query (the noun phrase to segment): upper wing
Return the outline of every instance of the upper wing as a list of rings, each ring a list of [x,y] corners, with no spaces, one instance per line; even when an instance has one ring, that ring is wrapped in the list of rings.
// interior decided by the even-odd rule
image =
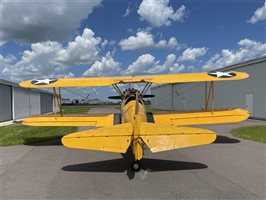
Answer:
[[[64,136],[61,140],[64,146],[72,148],[85,149],[94,150],[98,150],[111,152],[124,153],[126,152],[131,142],[131,137],[133,130],[132,126],[129,122],[125,124],[115,125],[113,126],[101,128],[94,130],[88,130],[74,133]]]
[[[38,80],[30,80],[21,82],[19,86],[30,88],[38,88],[59,87],[71,87],[94,86],[109,86],[114,84],[137,83],[143,82],[160,84],[169,83],[195,82],[213,81],[217,81],[238,80],[248,78],[248,74],[243,72],[212,72],[208,73],[203,73],[178,74],[149,75],[151,76],[134,76],[108,77],[86,78],[61,78],[57,79],[55,78],[50,78]]]
[[[160,125],[152,123],[141,123],[141,134],[140,136],[145,144],[149,147],[152,152],[157,152],[170,150],[175,149],[195,146],[207,144],[212,143],[216,138],[216,134],[211,131],[203,129],[186,127],[177,127],[169,125]]]
[[[23,118],[23,123],[24,125],[35,126],[95,126],[97,127],[110,126],[114,124],[115,116],[114,114],[109,114],[109,115],[89,116],[70,116],[62,117],[60,116],[38,117]]]
[[[235,122],[239,122],[245,120],[249,117],[249,113],[246,110],[242,109],[226,109],[228,110],[223,110],[205,111],[190,112],[178,113],[158,113],[153,114],[153,118],[155,123],[161,124],[180,125],[186,125],[207,124],[228,123]]]

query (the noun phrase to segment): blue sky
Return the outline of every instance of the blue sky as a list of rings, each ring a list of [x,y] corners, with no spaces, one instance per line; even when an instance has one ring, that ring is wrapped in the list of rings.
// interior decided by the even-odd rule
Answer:
[[[206,71],[264,56],[266,51],[265,36],[265,1],[244,0],[232,1],[192,1],[149,0],[135,1],[112,0],[70,1],[63,0],[57,1],[5,1],[1,2],[1,53],[0,78],[6,79],[17,82],[27,79],[49,77],[114,76],[129,75],[173,73],[184,73]],[[113,92],[110,88],[97,88],[93,93],[96,98],[104,99]],[[84,95],[93,89],[82,89]]]

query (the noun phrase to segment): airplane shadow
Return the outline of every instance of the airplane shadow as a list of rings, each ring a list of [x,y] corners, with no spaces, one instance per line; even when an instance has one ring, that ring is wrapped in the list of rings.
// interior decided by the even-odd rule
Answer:
[[[47,139],[47,141],[41,142],[34,142],[36,141],[40,141],[42,139],[43,141],[43,138],[33,137],[35,138],[25,138],[24,140],[24,144],[30,146],[51,146],[62,145],[61,140],[61,138],[58,139],[50,138],[49,137],[44,139]]]
[[[215,141],[212,143],[222,143],[226,144],[235,143],[240,143],[240,140],[232,138],[225,136],[217,135],[217,137]]]
[[[62,145],[61,140],[61,139],[50,137],[46,138],[47,141],[41,142],[39,142],[37,141],[44,140],[43,138],[33,137],[29,138],[25,138],[24,140],[24,144],[30,146],[49,146],[58,145]],[[215,141],[212,143],[222,143],[226,144],[235,143],[240,143],[240,140],[232,138],[225,136],[217,135],[217,137]]]
[[[65,171],[78,172],[108,172],[121,173],[127,171],[127,175],[129,179],[133,179],[135,175],[135,172],[131,170],[131,165],[132,161],[128,159],[122,158],[118,159],[115,159],[95,162],[78,164],[65,166],[61,169]],[[204,169],[208,167],[208,166],[204,164],[200,163],[180,161],[176,161],[157,159],[152,159],[144,158],[140,161],[141,167],[141,169],[149,172],[170,171],[185,170]]]

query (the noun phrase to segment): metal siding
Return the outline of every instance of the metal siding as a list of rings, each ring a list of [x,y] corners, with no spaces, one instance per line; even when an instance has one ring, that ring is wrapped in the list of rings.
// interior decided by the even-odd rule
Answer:
[[[172,86],[170,85],[162,85],[162,86],[154,88],[151,89],[151,94],[155,95],[155,97],[151,99],[152,103],[152,107],[158,109],[167,110],[171,110],[172,108]]]
[[[47,112],[53,112],[53,96],[49,94],[45,94],[47,95],[46,99],[47,97]]]
[[[180,111],[199,110],[204,109],[205,95],[205,83],[188,83],[184,84],[177,84],[173,85],[173,109],[176,110]]]
[[[48,112],[52,112],[53,110],[53,95],[49,94],[41,93],[40,96],[41,102],[40,100],[41,104],[41,114],[48,113]]]
[[[40,93],[40,97],[41,109],[41,114],[47,113],[46,112],[47,108],[45,107],[47,107],[46,103],[47,105],[46,101],[47,103],[46,98],[46,94],[44,93]]]
[[[0,120],[1,122],[4,121],[12,120],[12,87],[7,85],[1,84],[0,85]]]
[[[247,94],[253,94],[253,98],[254,103],[253,114],[251,117],[257,118],[266,119],[266,114],[265,95],[266,93],[265,88],[266,82],[265,84],[266,68],[265,62],[262,63],[258,63],[247,67],[239,68],[238,71],[246,72],[249,74],[249,78],[244,80],[237,81],[223,82],[215,84],[215,101],[216,107],[222,108],[223,107],[233,107],[246,108],[246,103],[245,99]]]
[[[249,78],[247,79],[236,81],[231,81],[215,82],[214,86],[215,104],[215,108],[226,108],[230,107],[237,108],[246,108],[246,94],[253,94],[254,102],[253,115],[252,117],[260,119],[266,119],[266,62],[256,63],[246,67],[240,67],[234,71],[246,72],[249,74]],[[182,84],[174,84],[173,89],[168,85],[159,87],[151,88],[151,92],[157,96],[152,100],[152,107],[159,109],[171,108],[172,103],[170,100],[171,91],[173,90],[173,106],[174,110],[190,110],[201,109],[204,107],[205,91],[205,83],[184,83]],[[180,94],[178,95],[176,94],[176,90]]]
[[[18,87],[14,87],[14,119],[18,119],[29,116],[30,114],[30,90],[28,89],[20,88]]]
[[[40,101],[40,93],[32,90],[30,90],[30,115],[37,115],[41,114]]]

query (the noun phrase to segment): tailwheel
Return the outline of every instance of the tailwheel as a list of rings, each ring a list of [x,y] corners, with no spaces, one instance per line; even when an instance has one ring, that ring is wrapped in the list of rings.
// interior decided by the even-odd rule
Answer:
[[[134,162],[133,162],[131,166],[132,170],[136,172],[139,172],[141,168],[140,165],[139,161],[138,160]]]

